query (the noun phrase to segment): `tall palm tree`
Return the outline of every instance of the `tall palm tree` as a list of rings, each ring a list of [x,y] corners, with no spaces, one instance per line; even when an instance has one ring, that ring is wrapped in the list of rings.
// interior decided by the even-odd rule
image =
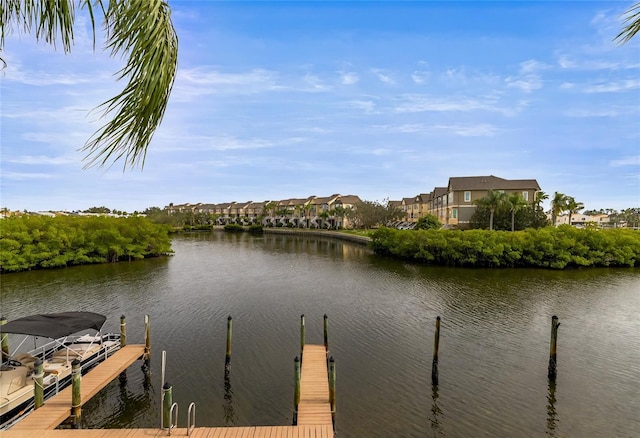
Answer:
[[[614,41],[618,41],[620,44],[624,44],[640,31],[640,3],[636,3],[636,4],[630,7],[623,15],[623,22],[625,25],[620,33],[615,37]]]
[[[581,202],[577,202],[574,197],[569,197],[567,198],[566,207],[567,212],[568,210],[569,216],[569,221],[568,222],[570,226],[571,224],[571,219],[573,214],[577,214],[579,211],[584,209],[584,204]]]
[[[515,217],[516,213],[528,205],[527,201],[525,201],[521,193],[514,193],[507,198],[507,204],[511,213],[511,232],[515,231]]]
[[[506,199],[506,195],[502,192],[491,190],[489,190],[486,196],[475,201],[476,204],[484,207],[488,208],[490,212],[489,225],[489,229],[493,230],[494,217],[496,210],[497,210],[504,205]]]
[[[534,204],[535,208],[534,211],[541,209],[541,205],[544,201],[549,199],[549,195],[543,191],[537,191],[535,195]]]
[[[554,192],[554,196],[551,201],[551,209],[552,223],[555,227],[557,216],[563,213],[568,208],[566,207],[568,199],[567,195],[557,192]]]
[[[97,165],[101,166],[124,158],[124,167],[144,164],[147,148],[157,127],[161,123],[173,85],[177,67],[178,40],[170,17],[171,11],[166,0],[77,0],[77,6],[88,11],[95,39],[96,13],[102,15],[106,32],[105,48],[110,50],[112,56],[121,55],[127,58],[126,66],[118,72],[118,80],[127,79],[128,83],[122,91],[99,106],[102,116],[111,119],[84,144],[86,167]],[[20,32],[33,33],[37,40],[42,40],[54,46],[59,37],[65,54],[70,52],[74,37],[76,10],[76,0],[2,0],[0,11],[0,51],[4,52],[4,33]]]

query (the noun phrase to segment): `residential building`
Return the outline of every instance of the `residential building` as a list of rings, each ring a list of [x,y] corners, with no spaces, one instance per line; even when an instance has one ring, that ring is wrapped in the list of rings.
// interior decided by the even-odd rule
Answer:
[[[527,179],[509,180],[490,175],[487,176],[451,177],[445,191],[440,190],[434,197],[437,201],[437,207],[432,210],[432,214],[436,215],[443,224],[465,226],[469,224],[476,207],[475,202],[482,198],[486,197],[490,190],[502,192],[510,195],[516,193],[521,194],[524,200],[530,204],[534,202],[536,194],[541,188],[535,179]]]

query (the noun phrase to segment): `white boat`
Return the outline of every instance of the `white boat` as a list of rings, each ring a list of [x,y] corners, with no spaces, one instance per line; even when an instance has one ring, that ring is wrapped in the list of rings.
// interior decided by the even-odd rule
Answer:
[[[80,361],[83,373],[107,358],[120,348],[120,334],[102,334],[101,330],[106,319],[104,315],[91,312],[65,312],[52,314],[38,314],[17,319],[0,326],[0,336],[6,337],[9,333],[23,339],[8,357],[2,352],[2,363],[0,367],[0,430],[8,428],[34,408],[34,369],[37,360],[42,361],[44,372],[43,384],[45,401],[70,384],[72,363],[76,359]],[[24,351],[24,345],[31,337],[36,347],[29,351]],[[47,338],[43,344],[39,338]],[[93,333],[78,334],[88,331]],[[38,341],[42,344],[37,347]]]

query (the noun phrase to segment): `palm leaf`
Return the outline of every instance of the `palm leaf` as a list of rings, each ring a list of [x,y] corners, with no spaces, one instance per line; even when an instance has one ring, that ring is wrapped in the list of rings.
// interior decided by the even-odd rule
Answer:
[[[111,119],[87,141],[82,150],[86,152],[86,167],[105,164],[124,159],[124,167],[144,164],[147,148],[155,131],[162,120],[173,85],[177,68],[177,37],[170,18],[170,9],[166,0],[110,0],[106,9],[107,0],[78,0],[78,5],[87,9],[90,17],[95,45],[95,20],[94,9],[103,12],[107,37],[107,44],[112,56],[120,55],[127,59],[125,67],[117,73],[118,80],[129,79],[122,92],[95,108],[102,111],[102,117]],[[60,41],[65,53],[70,51],[74,38],[75,2],[71,0],[3,0],[0,4],[0,51],[4,51],[4,39],[6,34],[14,31],[34,34],[38,41],[42,40],[54,46]]]
[[[638,3],[628,9],[623,15],[623,20],[624,26],[622,30],[614,39],[614,41],[618,41],[618,43],[623,44],[627,42],[635,35],[640,31],[640,3]]]

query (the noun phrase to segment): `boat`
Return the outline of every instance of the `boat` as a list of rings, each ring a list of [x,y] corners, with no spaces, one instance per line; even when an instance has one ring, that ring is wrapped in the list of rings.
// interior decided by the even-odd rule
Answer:
[[[22,339],[11,355],[3,349],[0,370],[0,430],[7,429],[34,409],[34,373],[36,361],[42,361],[44,372],[43,384],[45,401],[56,394],[71,383],[72,361],[79,360],[82,375],[120,349],[120,334],[102,334],[102,328],[107,316],[91,312],[65,312],[58,313],[32,315],[17,319],[0,326],[2,345],[8,345],[6,337],[10,334]],[[32,337],[35,347],[29,351],[25,351],[24,345]]]

